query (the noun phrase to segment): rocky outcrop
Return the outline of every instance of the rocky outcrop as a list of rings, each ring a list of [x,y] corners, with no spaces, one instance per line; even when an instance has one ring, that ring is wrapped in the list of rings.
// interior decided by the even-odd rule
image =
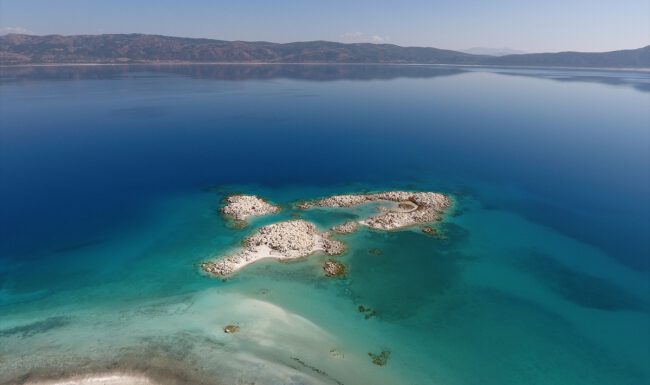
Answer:
[[[374,229],[393,230],[405,227],[433,222],[440,218],[441,214],[451,205],[451,200],[445,195],[439,193],[429,192],[391,191],[387,192],[364,194],[351,194],[337,195],[322,199],[309,202],[302,202],[299,207],[305,209],[316,207],[328,207],[332,208],[343,207],[351,207],[377,201],[393,202],[393,206],[382,207],[379,214],[359,221],[359,223]]]
[[[334,226],[330,229],[330,230],[335,233],[342,234],[347,234],[352,233],[356,231],[358,227],[358,223],[354,221],[348,221],[340,225]]]
[[[220,210],[224,215],[235,220],[243,221],[249,218],[271,214],[279,211],[279,207],[271,204],[260,198],[254,195],[230,195],[225,199],[226,205]]]
[[[258,260],[266,258],[271,258],[283,260],[299,258],[307,256],[320,250],[330,255],[336,255],[345,251],[345,246],[339,241],[328,238],[331,234],[318,232],[314,224],[303,220],[292,220],[273,224],[262,227],[254,234],[244,241],[244,249],[218,260],[204,263],[200,266],[205,271],[216,276],[225,277]]]
[[[423,226],[421,230],[422,230],[422,232],[428,235],[438,238],[440,237],[440,235],[437,229],[436,229],[431,226]]]
[[[346,271],[346,269],[345,265],[330,259],[325,262],[323,266],[323,269],[327,277],[337,277],[345,275]]]

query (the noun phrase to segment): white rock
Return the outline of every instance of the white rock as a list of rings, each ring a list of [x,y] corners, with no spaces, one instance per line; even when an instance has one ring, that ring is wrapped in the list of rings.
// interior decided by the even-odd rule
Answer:
[[[440,193],[428,192],[389,191],[380,193],[360,194],[351,194],[337,195],[307,203],[303,207],[350,207],[376,201],[383,201],[400,203],[404,206],[412,206],[407,208],[396,207],[391,209],[383,207],[380,214],[359,221],[359,223],[375,229],[392,230],[415,225],[432,222],[438,219],[445,209],[451,205],[451,200],[445,195]],[[331,231],[336,231],[334,227]]]
[[[260,198],[254,195],[231,195],[226,198],[227,203],[221,210],[223,214],[237,220],[244,220],[251,217],[261,216],[271,214],[279,211],[279,207],[271,204]]]
[[[328,254],[333,255],[339,254],[345,251],[345,247],[340,241],[329,239],[329,233],[319,233],[314,224],[303,220],[293,220],[273,224],[262,227],[254,234],[246,239],[244,249],[218,260],[204,263],[201,266],[204,271],[222,277],[227,276],[256,261],[266,258],[271,258],[283,260],[305,257],[318,251],[323,251]]]

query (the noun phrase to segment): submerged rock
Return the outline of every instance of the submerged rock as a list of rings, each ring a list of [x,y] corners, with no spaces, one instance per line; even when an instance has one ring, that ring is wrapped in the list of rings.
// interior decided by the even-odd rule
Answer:
[[[302,210],[308,209],[312,207],[313,207],[309,202],[305,201],[300,201],[294,204],[295,209],[296,208]]]
[[[373,255],[378,256],[383,254],[383,250],[379,248],[370,248],[368,251],[369,254]]]
[[[386,365],[388,360],[390,357],[390,351],[384,350],[379,353],[380,354],[375,354],[371,352],[368,353],[371,359],[373,364],[380,366],[382,366]]]
[[[240,230],[245,228],[249,225],[248,224],[245,220],[240,220],[236,219],[228,222],[228,227],[235,230]]]
[[[358,306],[358,310],[360,313],[364,313],[364,318],[367,320],[377,315],[377,311],[371,308],[365,307],[364,305],[360,305]]]
[[[437,237],[439,235],[437,229],[434,228],[430,226],[426,226],[422,227],[422,232],[428,235],[435,236]]]

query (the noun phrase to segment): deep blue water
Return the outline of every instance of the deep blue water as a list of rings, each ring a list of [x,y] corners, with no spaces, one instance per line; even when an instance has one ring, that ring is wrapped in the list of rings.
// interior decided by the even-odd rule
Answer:
[[[407,277],[413,272],[379,264],[371,273],[360,268],[350,290],[370,302],[377,290],[392,303],[411,304],[386,308],[383,321],[402,326],[410,323],[404,314],[433,300],[418,297],[419,290],[444,293],[465,274],[481,276],[476,282],[498,281],[499,271],[463,269],[452,263],[454,253],[465,253],[457,258],[505,258],[504,266],[520,268],[547,285],[549,292],[579,307],[601,312],[631,312],[646,320],[650,295],[646,279],[650,265],[650,79],[648,73],[564,70],[397,66],[165,66],[133,67],[2,68],[0,91],[0,311],[15,316],[42,305],[43,295],[51,296],[116,281],[138,269],[150,269],[145,252],[117,253],[106,260],[107,250],[132,250],[138,241],[155,238],[153,224],[170,216],[169,235],[190,221],[196,241],[186,237],[149,247],[158,250],[191,250],[189,260],[196,262],[210,252],[239,241],[213,217],[224,190],[254,190],[286,204],[303,193],[318,197],[330,192],[385,188],[433,189],[455,195],[460,203],[457,223],[448,230],[462,242],[463,236],[487,242],[408,254],[416,262],[435,254],[430,272],[414,279],[412,286],[385,280],[391,273]],[[137,294],[121,293],[116,299],[161,298],[213,286],[213,282],[174,262],[177,276],[162,278]],[[416,250],[429,250],[425,239],[408,233],[389,241],[365,234],[354,241],[358,245],[386,242],[385,249],[399,254],[400,245],[408,243]],[[648,379],[646,370],[636,366],[650,355],[643,345],[650,333],[646,325],[627,364],[633,381]],[[498,309],[505,301],[525,325],[528,305],[493,289],[480,293]],[[483,373],[505,384],[533,378],[526,371],[507,377],[508,369],[493,365]],[[462,372],[463,353],[458,351],[441,371]],[[366,266],[369,255],[351,250],[350,265]],[[530,245],[525,265],[507,258]],[[582,248],[556,247],[558,236],[580,244]],[[508,215],[542,230],[523,230]],[[571,383],[558,377],[529,383]],[[549,249],[537,254],[535,244],[547,244]],[[482,359],[478,350],[464,356]],[[616,355],[617,346],[602,342]],[[534,332],[521,325],[522,336]],[[456,383],[471,383],[459,376]],[[518,246],[506,247],[513,238]]]

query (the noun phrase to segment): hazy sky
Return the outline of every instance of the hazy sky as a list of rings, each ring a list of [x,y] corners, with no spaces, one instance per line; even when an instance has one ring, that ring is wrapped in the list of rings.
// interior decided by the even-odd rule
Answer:
[[[650,44],[650,0],[463,0],[359,0],[183,0],[0,0],[0,33],[23,32],[37,34],[151,33],[177,36],[204,37],[228,40],[262,40],[280,42],[315,40],[386,42],[394,44],[459,49],[475,47],[512,48],[538,52],[567,50],[600,51],[640,47]]]

